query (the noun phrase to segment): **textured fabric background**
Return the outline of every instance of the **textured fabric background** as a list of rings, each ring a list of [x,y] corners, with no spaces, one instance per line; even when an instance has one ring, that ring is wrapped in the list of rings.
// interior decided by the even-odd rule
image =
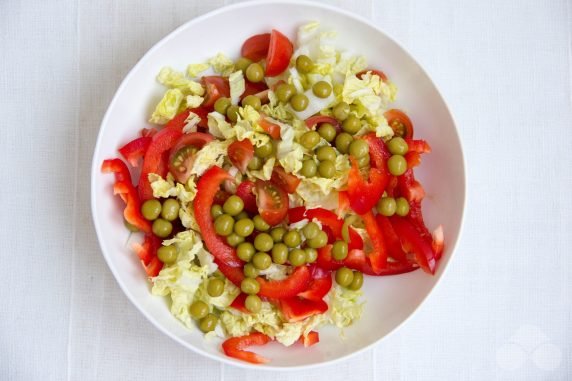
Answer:
[[[572,378],[572,251],[572,196],[572,74],[572,4],[570,0],[352,1],[328,1],[370,18],[404,44],[430,73],[452,107],[461,133],[468,167],[469,202],[463,238],[446,277],[423,308],[398,333],[366,353],[329,367],[304,372],[272,374],[273,380],[357,379],[362,380],[563,380]],[[222,365],[186,350],[154,329],[125,298],[102,259],[92,226],[89,207],[89,171],[92,152],[102,116],[123,76],[155,42],[189,19],[231,2],[190,0],[62,1],[4,0],[0,2],[0,241],[2,285],[0,289],[0,380],[265,380],[271,375]]]

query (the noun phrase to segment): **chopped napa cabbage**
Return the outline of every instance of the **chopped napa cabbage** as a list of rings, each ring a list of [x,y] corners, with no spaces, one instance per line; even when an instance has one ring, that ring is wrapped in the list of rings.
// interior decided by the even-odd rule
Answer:
[[[229,307],[232,302],[240,292],[239,288],[238,288],[231,282],[227,279],[225,279],[224,289],[222,294],[217,297],[213,297],[209,296],[207,290],[208,280],[203,281],[199,287],[197,291],[195,296],[195,300],[200,300],[204,302],[208,305],[211,305],[221,310]]]
[[[232,140],[227,140],[221,141],[216,139],[204,145],[202,149],[197,152],[191,173],[200,176],[209,168],[215,165],[222,167],[224,159],[227,155],[227,148],[232,142]]]
[[[184,95],[197,95],[202,96],[204,93],[204,89],[201,84],[195,81],[186,78],[184,74],[169,67],[162,68],[157,76],[157,81],[167,87],[180,90]]]
[[[242,107],[239,108],[239,120],[247,121],[248,122],[253,125],[256,125],[260,119],[260,113],[253,107],[249,105]]]
[[[195,178],[191,176],[186,184],[176,183],[175,182],[170,172],[165,180],[158,175],[152,173],[147,176],[153,190],[154,197],[161,198],[176,197],[179,202],[180,207],[179,212],[179,217],[184,227],[198,231],[199,228],[195,218],[192,203],[196,194],[196,187]]]
[[[187,75],[192,78],[195,78],[199,76],[199,74],[209,69],[210,65],[207,63],[199,63],[197,64],[189,64],[187,67]]]
[[[182,130],[184,134],[185,133],[188,134],[188,133],[197,132],[197,128],[198,124],[201,120],[200,116],[193,112],[190,112],[188,116],[185,120],[185,125]]]
[[[265,276],[270,280],[280,280],[284,279],[289,276],[291,267],[283,265],[272,263],[267,269],[263,270],[262,270],[258,273]]]
[[[229,76],[234,70],[234,62],[228,57],[222,53],[218,53],[215,57],[211,58],[208,62],[212,67],[215,72],[224,76]]]
[[[298,322],[288,323],[284,323],[282,327],[274,336],[275,340],[286,346],[289,346],[293,344],[303,335],[307,335],[310,331],[315,330],[320,326],[328,322],[328,317],[324,314],[317,314]]]
[[[230,96],[231,102],[233,105],[237,105],[239,101],[240,97],[245,91],[245,82],[242,71],[238,71],[234,72],[229,76]]]
[[[291,121],[293,116],[292,112],[286,105],[280,102],[279,104],[274,92],[270,91],[269,96],[270,103],[262,105],[261,109],[263,113],[272,118],[277,120],[286,121]]]
[[[336,65],[334,68],[334,72],[341,75],[345,76],[354,75],[361,71],[365,70],[367,67],[367,62],[364,56],[354,56],[347,52],[342,52]]]
[[[230,139],[236,136],[236,131],[231,124],[226,121],[225,116],[215,111],[208,114],[208,123],[209,133],[214,136],[218,138],[225,139]]]
[[[282,324],[282,318],[281,314],[275,306],[267,302],[262,302],[261,310],[257,313],[250,313],[248,314],[233,310],[225,310],[220,316],[220,321],[223,328],[227,335],[233,337],[246,335],[254,331],[261,332],[273,337],[276,332],[279,331]]]
[[[347,327],[360,318],[364,308],[364,303],[359,300],[364,292],[360,290],[354,291],[337,286],[335,286],[328,295],[329,303],[330,307],[328,313],[331,319],[331,322],[340,328]]]
[[[342,100],[350,104],[354,104],[358,106],[358,113],[367,112],[367,116],[374,117],[387,108],[388,104],[395,100],[396,92],[396,87],[391,83],[383,82],[380,77],[371,73],[365,73],[360,79],[353,75],[348,75],[345,80],[342,95]]]
[[[299,144],[295,142],[290,143],[282,142],[278,144],[277,155],[279,161],[282,166],[286,172],[291,173],[297,173],[301,170],[302,166],[302,160],[304,156],[304,151],[303,147]]]
[[[196,95],[188,95],[186,98],[186,107],[189,108],[196,108],[198,107],[203,103],[204,99],[203,97]]]
[[[247,174],[251,179],[270,180],[273,170],[276,158],[272,157],[268,159],[267,159],[265,163],[261,169],[257,170],[247,170]]]
[[[170,89],[166,91],[163,97],[156,107],[149,120],[149,122],[159,124],[165,124],[173,118],[175,117],[184,98],[184,96],[180,89]]]
[[[332,105],[336,100],[333,92],[326,98],[320,98],[315,95],[311,89],[304,92],[309,101],[308,106],[305,110],[301,111],[296,111],[291,108],[291,112],[295,114],[297,118],[301,120],[305,120],[311,116]]]
[[[297,222],[289,224],[288,227],[289,230],[299,230],[301,229],[308,224],[309,220],[306,218]]]

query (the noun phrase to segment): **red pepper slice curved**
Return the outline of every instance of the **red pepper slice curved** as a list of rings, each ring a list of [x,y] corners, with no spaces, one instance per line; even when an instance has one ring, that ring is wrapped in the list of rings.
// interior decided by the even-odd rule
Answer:
[[[374,69],[367,69],[357,73],[356,76],[357,78],[362,79],[362,76],[367,73],[370,72],[374,75],[378,75],[381,79],[383,81],[387,81],[387,77],[384,72]]]
[[[242,199],[244,203],[244,209],[248,212],[253,213],[257,213],[258,209],[256,202],[256,197],[253,192],[255,185],[252,181],[246,180],[241,182],[238,186],[236,191],[236,195]]]
[[[362,215],[368,235],[372,243],[374,250],[368,254],[372,269],[376,273],[378,273],[387,266],[387,251],[383,235],[372,212],[370,211],[363,215]]]
[[[407,217],[412,223],[422,238],[426,241],[431,244],[432,242],[432,236],[425,224],[421,208],[421,202],[415,201],[410,202],[410,211]]]
[[[304,345],[304,347],[309,347],[319,342],[319,333],[316,331],[311,331],[306,335],[302,335],[299,340],[300,343]]]
[[[143,217],[140,210],[141,204],[136,190],[130,182],[124,181],[117,181],[114,185],[114,194],[121,194],[126,203],[126,206],[123,213],[126,221],[135,226],[140,230],[146,233],[151,233],[151,223]]]
[[[387,262],[386,267],[378,271],[374,271],[365,252],[359,249],[350,250],[347,257],[342,261],[335,261],[331,255],[332,245],[328,245],[318,250],[318,258],[317,262],[319,266],[329,270],[334,271],[341,267],[345,266],[351,269],[356,270],[368,275],[377,276],[384,276],[395,275],[410,272],[418,269],[420,267],[413,263],[407,261],[401,262]]]
[[[441,258],[443,250],[444,250],[444,234],[442,225],[439,225],[432,233],[432,247],[435,254],[437,260]]]
[[[405,140],[408,146],[408,151],[411,152],[416,152],[421,154],[424,153],[430,153],[432,150],[430,146],[427,142],[427,141],[419,139],[408,139],[410,138],[406,139]]]
[[[389,180],[389,178],[385,172],[377,168],[371,168],[369,172],[369,178],[367,181],[363,179],[359,169],[355,158],[351,157],[350,158],[352,165],[348,177],[348,189],[347,191],[350,205],[355,212],[361,215],[370,211],[378,202]]]
[[[154,277],[158,275],[163,266],[163,264],[157,256],[157,249],[161,246],[161,241],[158,237],[153,234],[146,234],[143,245],[137,244],[133,244],[133,248],[136,253],[140,259],[144,267],[146,272],[149,277]]]
[[[107,159],[103,161],[101,169],[102,173],[114,173],[115,179],[116,181],[120,181],[127,182],[131,184],[131,177],[130,172],[126,164],[120,159]]]
[[[387,248],[389,256],[399,261],[407,261],[406,254],[401,247],[401,243],[390,222],[388,217],[378,214],[376,218],[377,223],[383,235]]]
[[[413,224],[406,218],[396,216],[392,216],[390,219],[391,223],[400,239],[402,246],[405,250],[414,254],[416,261],[426,273],[434,274],[436,268],[437,260],[434,252],[430,243],[423,239]]]
[[[197,193],[193,204],[195,216],[198,224],[200,228],[201,234],[210,253],[220,262],[232,267],[237,267],[242,266],[242,261],[238,258],[234,249],[225,242],[222,237],[218,236],[216,233],[210,212],[215,196],[221,185],[224,181],[231,178],[226,171],[217,166],[213,166],[202,175],[197,184]]]
[[[248,362],[255,364],[267,363],[269,360],[253,352],[243,350],[247,347],[254,345],[264,345],[271,341],[270,337],[261,333],[256,332],[245,336],[229,338],[223,342],[222,347],[224,352],[227,356]]]
[[[298,266],[290,276],[282,280],[278,280],[268,281],[260,277],[256,278],[260,285],[260,290],[258,294],[260,296],[275,299],[281,299],[293,297],[307,289],[309,285],[311,278],[310,270],[305,266]]]
[[[315,300],[311,300],[294,297],[292,298],[280,299],[279,304],[280,308],[284,316],[288,322],[295,322],[300,321],[314,315],[321,314],[328,310],[328,305],[321,299]]]
[[[425,197],[425,192],[421,184],[415,179],[413,171],[411,168],[408,168],[403,175],[397,177],[397,188],[400,194],[404,197],[411,203],[415,202],[419,202]]]
[[[246,300],[247,294],[241,292],[232,302],[229,306],[240,311],[244,313],[250,313],[247,308],[246,310],[245,301]]]
[[[124,158],[134,167],[138,166],[139,159],[143,157],[152,140],[152,137],[140,137],[133,140],[125,145],[118,150]]]
[[[141,201],[145,201],[149,199],[153,198],[153,192],[148,179],[148,175],[151,173],[155,173],[161,176],[166,176],[167,166],[166,158],[164,158],[164,153],[168,152],[176,143],[183,133],[175,129],[165,128],[153,136],[153,139],[146,152],[139,180],[138,188]]]
[[[273,139],[277,140],[281,138],[281,133],[280,126],[277,124],[273,123],[267,119],[267,117],[262,113],[261,112],[261,116],[258,122],[258,123],[263,130],[270,135]]]
[[[342,131],[340,122],[336,119],[332,117],[323,115],[317,115],[308,118],[305,121],[306,126],[310,129],[313,129],[315,125],[316,126],[323,123],[327,123],[331,124],[335,128],[338,133]]]
[[[417,152],[413,151],[408,151],[404,156],[405,159],[407,163],[407,169],[411,169],[421,164],[421,154]]]
[[[226,278],[238,287],[240,287],[241,282],[245,277],[243,273],[243,267],[234,267],[227,264],[215,258],[215,262],[218,266],[218,268],[223,274]]]
[[[165,128],[167,128],[182,132],[183,129],[186,123],[185,122],[189,115],[191,110],[189,109],[185,109],[179,113],[165,125]]]
[[[322,278],[314,279],[310,282],[308,289],[296,295],[300,298],[309,300],[316,301],[322,300],[325,295],[329,292],[333,284],[331,275],[329,273],[328,276]]]

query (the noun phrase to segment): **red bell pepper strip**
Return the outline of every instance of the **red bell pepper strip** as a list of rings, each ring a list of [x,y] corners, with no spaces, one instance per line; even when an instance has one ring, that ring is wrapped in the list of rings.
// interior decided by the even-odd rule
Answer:
[[[319,333],[316,331],[311,331],[306,335],[302,335],[298,341],[306,347],[309,347],[319,342]]]
[[[400,194],[407,199],[410,203],[415,202],[419,202],[425,197],[425,192],[423,188],[419,182],[414,178],[413,170],[408,168],[403,175],[397,177],[397,188]]]
[[[393,216],[389,219],[401,241],[403,248],[407,251],[414,254],[416,261],[426,273],[434,274],[436,268],[437,260],[430,243],[423,239],[409,219],[396,216]]]
[[[223,238],[216,234],[212,218],[210,212],[216,194],[223,182],[231,178],[229,174],[218,166],[213,166],[202,175],[197,184],[197,193],[193,204],[195,216],[201,232],[202,237],[210,253],[220,262],[232,267],[242,267],[242,261],[237,257],[236,252],[232,247],[227,244]]]
[[[384,238],[389,256],[397,260],[402,262],[407,260],[406,255],[401,246],[401,243],[390,222],[388,218],[380,214],[379,213],[376,217],[377,223]]]
[[[172,129],[177,131],[182,132],[183,129],[186,123],[185,122],[188,117],[190,113],[190,109],[186,109],[179,113],[165,125],[165,128]]]
[[[261,277],[256,278],[260,285],[260,290],[258,294],[260,296],[275,299],[281,299],[293,297],[307,289],[311,279],[310,271],[307,266],[298,266],[290,276],[282,280],[278,280],[268,281]]]
[[[242,199],[244,203],[244,209],[248,212],[253,213],[257,213],[258,209],[256,202],[256,197],[253,192],[255,185],[252,181],[246,180],[241,182],[238,186],[236,191],[236,195]]]
[[[153,136],[153,139],[146,152],[142,168],[138,186],[140,200],[143,201],[153,198],[153,192],[148,179],[148,175],[151,173],[155,173],[161,176],[166,176],[167,166],[165,155],[174,145],[181,136],[182,132],[175,129],[165,128]]]
[[[114,173],[116,181],[127,182],[131,184],[131,175],[129,170],[126,164],[120,159],[108,159],[103,161],[101,169],[102,173]]]
[[[151,233],[151,223],[143,217],[140,210],[141,204],[136,190],[130,182],[124,181],[117,181],[114,185],[114,194],[121,194],[126,203],[126,206],[123,213],[126,221],[135,226],[140,230],[146,233]]]
[[[146,151],[152,140],[152,137],[140,137],[133,140],[122,147],[118,149],[121,154],[133,167],[137,167],[140,159],[144,156]]]
[[[143,137],[151,137],[157,133],[159,131],[155,128],[142,128],[140,132],[140,135]]]
[[[413,151],[408,151],[404,156],[405,159],[407,163],[407,169],[411,169],[421,164],[421,154],[417,152]]]
[[[279,303],[280,308],[284,316],[288,322],[295,322],[303,320],[313,315],[322,314],[328,310],[328,305],[322,299],[314,300],[303,299],[296,297],[281,299]]]
[[[267,363],[269,360],[253,352],[244,350],[246,347],[254,345],[264,345],[271,341],[270,337],[261,333],[256,332],[245,336],[229,338],[223,342],[222,347],[224,352],[227,356],[248,362],[255,364]]]
[[[441,258],[443,250],[444,250],[444,236],[443,229],[442,225],[439,225],[432,233],[432,247],[435,254],[437,260]]]
[[[297,296],[304,299],[317,301],[318,300],[322,300],[325,295],[329,292],[332,286],[332,277],[330,271],[327,271],[315,265],[310,265],[310,272],[312,276],[312,279],[309,285],[308,289],[298,294]]]
[[[383,235],[372,212],[370,211],[363,215],[362,216],[366,229],[373,246],[373,251],[368,254],[368,255],[373,271],[377,273],[386,267],[388,254]]]
[[[374,69],[367,69],[357,73],[356,76],[357,78],[362,79],[362,76],[367,73],[369,72],[374,75],[378,75],[381,79],[383,81],[387,81],[387,77],[384,72]]]
[[[420,235],[424,240],[430,244],[432,244],[433,239],[431,234],[425,224],[421,208],[421,202],[414,201],[410,203],[410,209],[409,213],[407,217],[412,223]]]
[[[364,180],[358,167],[356,159],[352,157],[350,157],[352,164],[348,177],[348,189],[347,191],[350,205],[355,212],[361,215],[370,211],[376,205],[384,191],[389,179],[385,172],[377,168],[371,168],[369,172],[369,180]]]
[[[432,150],[430,146],[427,141],[419,139],[411,139],[409,138],[405,140],[408,146],[408,151],[411,152],[416,152],[420,154],[426,153],[430,153]]]
[[[138,244],[134,244],[133,248],[140,259],[149,277],[154,277],[158,275],[163,266],[163,264],[157,256],[157,250],[161,244],[161,240],[156,236],[152,234],[146,234],[145,239],[143,245]]]
[[[332,125],[336,130],[338,133],[342,131],[340,122],[336,119],[332,117],[323,115],[317,115],[308,118],[305,121],[306,126],[310,129],[313,129],[315,125],[316,126],[323,123],[328,123]]]
[[[391,155],[385,144],[381,138],[376,137],[375,133],[369,133],[371,134],[364,135],[363,138],[368,144],[369,148],[369,154],[374,168],[377,168],[383,171],[387,174],[389,173],[387,167],[387,161]]]
[[[261,112],[260,117],[258,123],[263,130],[270,135],[273,139],[277,140],[281,138],[281,130],[279,125],[272,122],[268,120],[266,115],[262,113]]]
[[[218,266],[218,268],[223,274],[226,278],[238,287],[240,287],[241,282],[245,277],[243,273],[243,267],[234,267],[230,266],[215,258],[215,262]]]
[[[350,207],[349,198],[346,191],[342,191],[338,192],[338,200],[337,215],[340,219],[348,211],[349,211]]]
[[[245,299],[246,301],[247,294],[241,292],[232,302],[229,306],[240,311],[244,313],[249,313],[251,312],[246,309],[245,303]]]

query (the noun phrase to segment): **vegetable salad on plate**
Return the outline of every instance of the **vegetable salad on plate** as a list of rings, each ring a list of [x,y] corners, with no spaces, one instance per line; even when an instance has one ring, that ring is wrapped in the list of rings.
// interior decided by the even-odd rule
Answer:
[[[382,71],[369,66],[365,58],[337,48],[333,31],[323,30],[317,22],[301,26],[294,42],[277,30],[249,37],[241,47],[241,57],[232,59],[220,53],[205,62],[189,64],[184,73],[165,66],[156,77],[166,90],[139,136],[119,148],[120,158],[104,160],[101,171],[115,174],[113,193],[124,200],[123,218],[126,226],[140,241],[132,246],[152,284],[152,294],[169,298],[171,313],[186,327],[204,332],[207,338],[218,338],[225,355],[253,363],[269,361],[245,348],[275,341],[287,346],[298,345],[309,347],[319,343],[319,327],[329,325],[345,328],[360,318],[366,305],[360,288],[371,276],[397,275],[420,269],[433,275],[443,250],[443,229],[439,226],[431,233],[424,223],[421,206],[425,191],[414,175],[414,168],[420,164],[422,154],[432,151],[427,141],[414,139],[414,125],[404,112],[391,107],[398,89]]]

